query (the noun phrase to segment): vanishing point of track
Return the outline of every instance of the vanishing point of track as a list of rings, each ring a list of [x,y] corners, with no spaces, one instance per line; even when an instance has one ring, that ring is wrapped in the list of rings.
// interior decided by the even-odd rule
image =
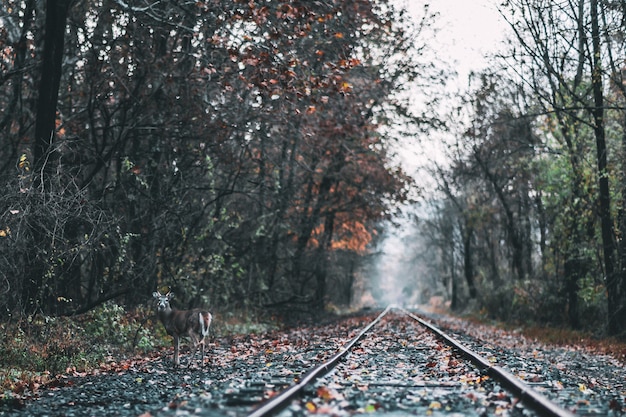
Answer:
[[[364,340],[367,336],[376,332],[376,327],[393,309],[418,324],[452,349],[458,357],[470,362],[478,369],[481,375],[486,375],[508,390],[510,394],[520,400],[523,405],[533,410],[539,415],[561,417],[569,417],[575,415],[562,408],[501,367],[481,355],[426,320],[400,307],[393,306],[388,307],[330,358],[306,372],[295,384],[291,385],[257,407],[250,413],[248,417],[257,417],[275,415],[285,409],[296,399],[302,396],[320,378],[331,372],[355,350]],[[393,389],[393,383],[386,386]],[[350,385],[349,380],[342,385]]]

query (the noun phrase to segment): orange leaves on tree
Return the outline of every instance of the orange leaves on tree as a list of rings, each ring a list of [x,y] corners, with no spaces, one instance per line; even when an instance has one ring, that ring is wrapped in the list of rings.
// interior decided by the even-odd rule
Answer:
[[[55,127],[58,136],[61,137],[65,136],[66,132],[66,130],[63,126],[63,121],[61,120],[59,112],[56,112]]]
[[[270,12],[268,7],[264,6],[260,8],[256,8],[255,2],[251,2],[250,1],[249,6],[252,11],[252,15],[254,16],[254,21],[259,25],[263,25],[267,20]]]
[[[344,59],[340,60],[338,66],[342,68],[343,69],[350,69],[360,65],[362,61],[356,58],[352,58],[350,59]]]
[[[348,215],[337,215],[331,247],[332,250],[343,250],[361,253],[367,251],[367,245],[372,241],[372,235],[367,229],[363,223],[357,220],[347,218]],[[318,246],[320,238],[324,232],[324,225],[320,224],[314,229],[310,243],[314,247]]]
[[[348,221],[340,224],[338,226],[335,234],[338,239],[332,241],[332,249],[337,250],[339,249],[352,251],[361,253],[366,251],[368,245],[372,239],[372,235],[360,221]]]

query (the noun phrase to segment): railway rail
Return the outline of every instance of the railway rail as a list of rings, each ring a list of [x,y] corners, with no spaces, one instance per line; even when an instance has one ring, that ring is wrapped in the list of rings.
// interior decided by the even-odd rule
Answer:
[[[260,417],[280,414],[286,416],[305,415],[312,412],[323,414],[352,414],[356,412],[376,412],[380,413],[397,411],[433,415],[444,412],[455,412],[459,415],[478,415],[488,413],[500,414],[507,408],[508,414],[530,415],[534,414],[555,417],[569,417],[575,415],[558,405],[497,364],[492,359],[483,356],[423,318],[403,308],[394,305],[388,307],[334,355],[308,371],[296,382],[255,408],[248,417]],[[361,410],[349,410],[351,402],[345,399],[350,396],[361,395],[365,390],[370,399],[368,405]],[[495,396],[504,401],[491,401],[497,407],[493,410],[486,410],[481,397]],[[385,370],[385,366],[402,367],[401,378],[389,379],[389,375],[398,375],[398,369]],[[449,377],[442,378],[446,373],[428,371],[442,366],[446,369]],[[381,355],[396,356],[388,365]],[[405,332],[399,338],[397,327],[405,328]],[[381,330],[379,324],[387,318],[387,326]],[[375,333],[389,333],[390,329],[392,334],[380,335]],[[399,363],[397,355],[401,355],[403,359]],[[430,390],[430,395],[424,395],[426,390]],[[389,395],[390,390],[398,395]]]
[[[393,416],[416,415],[444,416],[495,415],[510,417],[543,415],[554,416],[580,416],[603,415],[621,417],[626,415],[626,371],[623,362],[613,355],[592,352],[580,346],[561,347],[544,345],[511,332],[450,317],[426,315],[391,306],[383,311],[362,312],[321,323],[259,333],[233,335],[216,338],[209,344],[211,354],[203,366],[172,367],[171,352],[131,358],[122,363],[110,362],[92,373],[59,376],[58,385],[40,389],[29,398],[14,402],[0,401],[0,416],[141,416],[145,417],[206,416],[224,417],[257,416],[299,417],[313,414],[339,417],[357,415]],[[189,354],[182,360],[190,365]]]

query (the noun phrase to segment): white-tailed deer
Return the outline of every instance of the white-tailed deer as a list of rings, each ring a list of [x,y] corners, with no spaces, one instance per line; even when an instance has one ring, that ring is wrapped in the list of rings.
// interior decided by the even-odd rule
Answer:
[[[175,296],[171,291],[164,295],[157,291],[152,294],[157,301],[157,314],[159,319],[163,324],[167,333],[173,337],[174,349],[174,362],[175,366],[179,366],[180,362],[179,354],[180,336],[189,337],[192,344],[191,348],[192,352],[189,362],[191,366],[191,361],[197,352],[198,346],[201,346],[202,357],[201,362],[201,367],[204,362],[205,341],[212,320],[212,316],[209,312],[198,309],[188,310],[178,310],[171,307],[170,300]]]

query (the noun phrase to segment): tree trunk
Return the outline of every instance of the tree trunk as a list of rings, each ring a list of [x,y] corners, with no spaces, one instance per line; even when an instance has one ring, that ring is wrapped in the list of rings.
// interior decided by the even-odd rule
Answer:
[[[51,150],[55,133],[55,124],[59,87],[62,74],[62,64],[64,49],[64,41],[67,17],[70,0],[46,0],[46,17],[41,78],[39,88],[35,129],[35,140],[33,152],[35,171],[46,167],[47,154]]]
[[[626,193],[623,192],[626,188],[626,159],[621,158],[621,171],[620,187],[622,191],[622,206],[617,215],[617,222],[621,239],[618,239],[616,245],[617,255],[616,266],[612,283],[607,282],[607,286],[612,286],[613,301],[609,300],[614,306],[615,313],[612,315],[616,323],[626,323],[626,212],[624,208],[626,205]],[[626,87],[622,61],[618,53],[616,58],[609,47],[609,69],[613,80],[612,85],[614,88],[618,88],[621,94],[621,104],[623,108],[626,99]],[[626,111],[622,111],[621,125],[622,131],[621,148],[622,154],[626,154]],[[626,19],[626,1],[621,1],[622,19]],[[605,26],[604,35],[608,42],[611,42],[611,35]],[[620,329],[613,329],[617,334],[622,333],[624,336],[624,328]],[[610,316],[609,318],[609,326],[611,325]]]
[[[597,161],[599,188],[599,212],[601,225],[604,261],[608,301],[608,332],[612,335],[617,335],[626,331],[626,322],[623,318],[626,314],[623,303],[623,289],[619,277],[615,272],[615,244],[612,218],[610,210],[610,191],[607,167],[607,150],[605,138],[604,113],[604,102],[602,72],[600,37],[598,9],[598,0],[591,0],[592,47],[593,51],[592,83],[594,107],[592,109],[594,133],[596,141]]]
[[[567,252],[567,258],[564,263],[565,289],[565,296],[567,300],[567,311],[569,324],[574,329],[580,329],[581,326],[579,308],[578,291],[580,290],[579,279],[586,269],[582,264],[581,260],[576,249],[574,249]]]
[[[615,320],[621,320],[622,324],[626,322],[626,243],[625,239],[626,235],[626,211],[621,208],[618,217],[620,235],[622,238],[618,246],[619,254],[619,269],[614,272],[613,293],[617,293],[613,303],[617,303],[621,308],[618,309]],[[626,160],[622,161],[622,189],[626,191]],[[626,152],[626,112],[623,117],[623,128],[625,132],[622,136],[622,149]],[[626,207],[626,193],[622,192],[622,207]],[[613,329],[618,332],[620,329]]]
[[[314,297],[314,305],[321,311],[324,307],[326,296],[327,286],[328,257],[330,252],[334,227],[335,214],[332,212],[325,215],[324,229],[324,233],[320,240],[318,248],[318,253],[316,267],[316,287]]]
[[[477,292],[474,280],[474,267],[472,259],[472,246],[471,244],[473,232],[472,228],[466,227],[464,238],[464,242],[463,246],[464,252],[464,273],[467,285],[468,285],[469,295],[471,299],[475,299],[477,295]]]
[[[37,189],[45,192],[50,179],[49,174],[53,172],[49,156],[54,142],[56,113],[59,87],[62,74],[62,63],[64,47],[64,40],[67,17],[70,0],[47,0],[46,5],[46,16],[41,77],[39,87],[35,128],[35,139],[33,149],[34,173],[33,193]],[[30,313],[37,311],[42,305],[46,290],[44,280],[47,267],[47,261],[44,256],[47,251],[45,247],[41,247],[47,240],[44,231],[35,225],[32,231],[33,244],[29,258],[21,295],[22,306],[25,312]],[[38,200],[33,204],[39,204]]]

